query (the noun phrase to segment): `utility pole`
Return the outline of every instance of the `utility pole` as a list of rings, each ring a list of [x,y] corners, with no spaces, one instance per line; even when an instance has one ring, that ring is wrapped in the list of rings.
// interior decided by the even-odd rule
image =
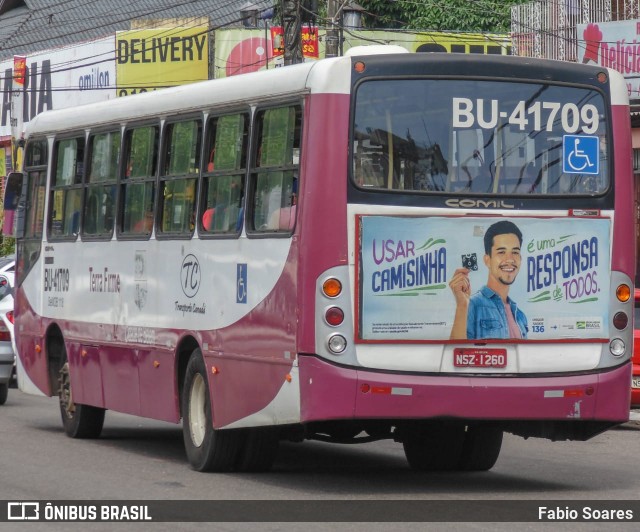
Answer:
[[[326,34],[325,53],[325,57],[338,57],[339,32],[336,20],[338,9],[338,0],[327,0],[327,12],[328,24]]]
[[[284,66],[300,63],[303,61],[301,35],[301,13],[300,0],[281,0],[284,40]]]

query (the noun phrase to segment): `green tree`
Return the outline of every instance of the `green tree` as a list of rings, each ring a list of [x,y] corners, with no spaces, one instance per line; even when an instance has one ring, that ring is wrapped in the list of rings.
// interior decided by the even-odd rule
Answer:
[[[0,247],[0,256],[4,256],[10,254],[15,253],[15,239],[11,237],[5,236],[0,236],[1,240]]]
[[[524,3],[524,0],[357,0],[358,4],[364,8],[363,21],[365,27],[370,29],[375,28],[454,31],[505,33],[510,32],[510,10],[511,6]]]

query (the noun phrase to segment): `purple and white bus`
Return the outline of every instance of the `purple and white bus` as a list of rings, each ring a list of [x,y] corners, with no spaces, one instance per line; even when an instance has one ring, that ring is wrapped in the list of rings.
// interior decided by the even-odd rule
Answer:
[[[410,466],[420,470],[489,470],[498,458],[504,433],[558,440],[585,440],[628,419],[633,337],[634,217],[628,96],[623,78],[613,70],[568,63],[498,56],[393,53],[376,47],[355,49],[347,56],[183,86],[86,106],[42,113],[29,123],[23,172],[10,177],[5,206],[15,209],[18,260],[15,316],[21,390],[59,397],[64,430],[73,438],[99,437],[106,409],[182,424],[188,461],[195,470],[244,471],[271,468],[281,439],[355,443],[388,438],[402,443]]]

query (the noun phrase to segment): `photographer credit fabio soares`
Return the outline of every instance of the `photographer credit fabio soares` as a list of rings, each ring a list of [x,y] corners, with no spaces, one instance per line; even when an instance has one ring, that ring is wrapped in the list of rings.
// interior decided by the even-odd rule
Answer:
[[[503,220],[492,224],[484,233],[484,245],[485,253],[483,261],[488,270],[488,279],[486,284],[478,291],[472,295],[472,289],[469,277],[470,270],[465,267],[456,269],[449,284],[456,301],[456,309],[450,339],[455,340],[488,338],[503,339],[507,338],[522,339],[527,337],[528,328],[526,315],[509,296],[509,289],[515,281],[521,265],[522,232],[512,221]]]

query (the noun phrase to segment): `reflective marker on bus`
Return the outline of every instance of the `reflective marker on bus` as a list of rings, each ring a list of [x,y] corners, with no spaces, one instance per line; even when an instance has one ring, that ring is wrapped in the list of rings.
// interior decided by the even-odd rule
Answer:
[[[99,437],[107,409],[182,424],[188,461],[196,471],[253,471],[271,468],[281,439],[356,443],[388,438],[402,443],[410,466],[419,470],[489,470],[499,457],[503,433],[557,440],[584,440],[628,420],[633,332],[634,216],[628,95],[623,78],[616,72],[584,65],[500,56],[388,53],[375,46],[352,55],[178,87],[92,105],[42,113],[28,124],[24,171],[10,176],[6,208],[15,209],[18,257],[15,319],[18,338],[20,386],[24,391],[59,396],[64,431],[73,438]]]

